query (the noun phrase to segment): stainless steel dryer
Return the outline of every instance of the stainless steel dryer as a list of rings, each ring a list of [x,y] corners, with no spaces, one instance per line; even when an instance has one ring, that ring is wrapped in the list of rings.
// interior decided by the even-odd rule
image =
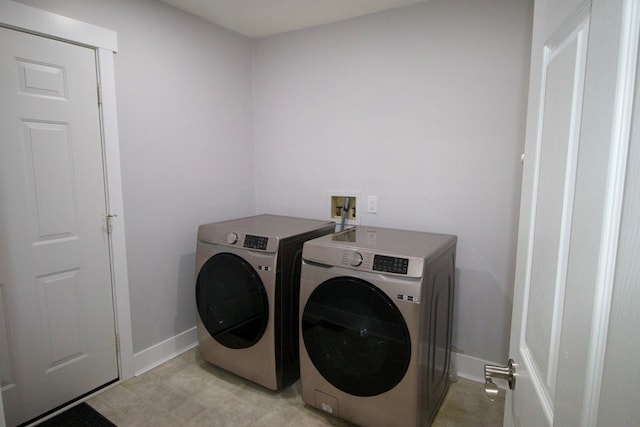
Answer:
[[[358,226],[349,230],[309,241],[304,244],[300,296],[300,352],[302,396],[305,403],[363,426],[425,426],[431,423],[449,386],[449,375],[454,284],[456,236]]]
[[[336,225],[332,222],[272,215],[259,215],[230,221],[201,225],[198,230],[196,257],[196,280],[197,327],[200,351],[204,360],[270,389],[277,390],[287,386],[299,378],[298,335],[298,306],[301,253],[304,241],[333,232]]]

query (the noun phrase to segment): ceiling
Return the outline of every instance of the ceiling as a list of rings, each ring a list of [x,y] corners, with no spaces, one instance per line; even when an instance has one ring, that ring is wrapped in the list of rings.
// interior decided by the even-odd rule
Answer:
[[[427,1],[428,0],[160,0],[179,9],[201,17],[209,21],[236,32],[252,38],[256,38],[325,24],[394,8]]]

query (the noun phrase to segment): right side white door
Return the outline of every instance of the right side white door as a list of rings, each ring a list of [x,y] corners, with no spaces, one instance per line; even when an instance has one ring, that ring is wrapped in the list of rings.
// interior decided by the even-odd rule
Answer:
[[[514,293],[510,353],[516,364],[516,383],[514,391],[508,391],[505,409],[505,426],[550,426],[595,425],[593,407],[597,400],[598,382],[597,365],[602,341],[599,332],[604,311],[603,294],[611,265],[612,224],[616,222],[615,188],[612,178],[615,173],[616,150],[620,148],[620,117],[628,112],[621,105],[621,89],[629,79],[621,70],[629,53],[624,50],[624,38],[629,35],[628,13],[634,0],[537,0],[535,4],[529,101],[517,261]]]
[[[97,90],[96,53],[91,49],[5,28],[0,28],[0,193],[0,339],[2,346],[0,357],[0,378],[8,426],[17,425],[51,410],[118,378],[118,366],[106,207],[105,181]]]

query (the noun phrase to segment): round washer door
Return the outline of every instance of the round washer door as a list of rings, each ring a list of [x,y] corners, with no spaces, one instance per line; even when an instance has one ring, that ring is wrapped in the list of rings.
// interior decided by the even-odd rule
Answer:
[[[211,336],[222,345],[234,349],[240,349],[249,347],[256,343],[262,336],[266,328],[269,310],[266,290],[259,276],[250,264],[239,256],[229,253],[221,253],[213,256],[204,264],[199,273],[196,284],[196,302],[201,321]]]
[[[390,390],[400,382],[406,373],[411,358],[411,345],[409,332],[402,314],[387,295],[371,284],[361,279],[350,277],[338,277],[323,282],[311,294],[304,308],[301,328],[305,348],[314,366],[323,377],[338,389],[355,396],[374,396]]]

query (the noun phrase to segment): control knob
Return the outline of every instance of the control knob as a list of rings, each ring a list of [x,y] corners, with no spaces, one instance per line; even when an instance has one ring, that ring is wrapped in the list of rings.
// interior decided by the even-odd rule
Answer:
[[[238,240],[238,236],[236,233],[232,232],[228,234],[227,233],[226,240],[228,244],[235,244]]]
[[[356,267],[362,264],[363,260],[363,256],[358,252],[354,252],[351,257],[350,261],[350,265]]]

